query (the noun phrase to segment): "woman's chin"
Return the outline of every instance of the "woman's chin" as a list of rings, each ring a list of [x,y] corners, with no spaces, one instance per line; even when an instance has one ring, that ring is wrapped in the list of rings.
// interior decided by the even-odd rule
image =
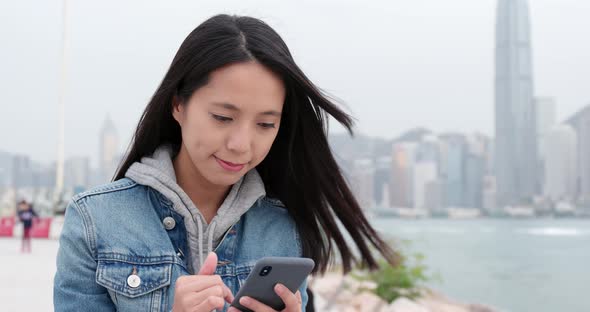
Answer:
[[[208,178],[209,182],[215,185],[222,186],[230,186],[234,184],[240,180],[244,175],[245,174],[235,172],[237,173],[229,174],[217,174],[209,179]]]

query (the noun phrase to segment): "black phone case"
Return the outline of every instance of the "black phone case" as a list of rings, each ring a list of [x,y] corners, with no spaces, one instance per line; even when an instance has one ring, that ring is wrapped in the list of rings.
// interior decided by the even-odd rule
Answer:
[[[250,312],[252,311],[239,304],[239,299],[243,296],[247,296],[255,299],[278,311],[285,309],[283,301],[274,291],[274,286],[278,283],[285,285],[291,292],[295,293],[313,269],[315,265],[314,261],[308,258],[286,257],[266,257],[259,260],[251,271],[244,284],[240,289],[231,305],[245,312]],[[268,266],[272,267],[271,271],[265,276],[260,275],[261,271]]]

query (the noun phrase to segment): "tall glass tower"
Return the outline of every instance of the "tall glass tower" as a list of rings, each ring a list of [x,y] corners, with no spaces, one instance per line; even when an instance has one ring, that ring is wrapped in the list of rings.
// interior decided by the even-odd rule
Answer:
[[[496,28],[495,71],[495,129],[496,151],[495,165],[497,181],[497,201],[499,206],[519,204],[527,201],[537,192],[537,149],[535,125],[535,112],[533,94],[533,84],[531,58],[530,29],[527,0],[498,0]]]

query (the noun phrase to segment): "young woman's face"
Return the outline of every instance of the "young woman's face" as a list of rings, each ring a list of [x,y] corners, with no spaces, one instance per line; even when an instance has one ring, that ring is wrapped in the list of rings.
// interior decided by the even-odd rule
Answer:
[[[173,115],[181,128],[183,145],[198,174],[214,185],[232,185],[250,170],[255,167],[266,157],[278,133],[285,96],[284,84],[278,76],[257,62],[234,63],[211,72],[208,83],[194,92],[189,100],[184,104],[174,103]]]

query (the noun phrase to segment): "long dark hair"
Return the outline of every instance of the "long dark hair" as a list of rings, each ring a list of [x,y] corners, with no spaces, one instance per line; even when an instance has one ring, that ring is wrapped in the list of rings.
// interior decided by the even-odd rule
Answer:
[[[180,47],[167,73],[142,115],[127,154],[115,176],[115,180],[123,178],[128,168],[144,156],[152,154],[157,147],[165,143],[181,145],[181,128],[172,116],[172,98],[177,97],[183,103],[200,87],[207,83],[209,73],[225,65],[238,62],[257,61],[282,77],[286,90],[286,97],[279,131],[268,155],[257,167],[269,195],[280,199],[285,205],[297,224],[302,243],[303,254],[316,262],[314,273],[325,271],[336,253],[341,255],[343,272],[349,272],[354,263],[372,269],[378,268],[378,262],[372,251],[372,247],[376,248],[390,264],[396,264],[396,254],[379,236],[366,219],[358,203],[352,194],[331,152],[327,138],[327,123],[329,114],[343,125],[352,136],[352,119],[334,104],[309,80],[295,63],[287,46],[278,34],[263,21],[250,17],[218,15],[207,20],[190,33]],[[346,229],[358,249],[358,253],[348,244],[340,224]]]

